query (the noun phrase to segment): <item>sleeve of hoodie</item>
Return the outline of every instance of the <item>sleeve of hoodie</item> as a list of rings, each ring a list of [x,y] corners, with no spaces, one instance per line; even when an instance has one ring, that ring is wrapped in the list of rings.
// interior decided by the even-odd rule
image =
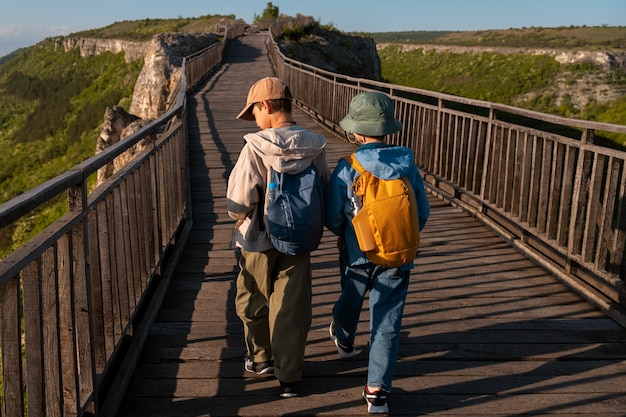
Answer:
[[[263,177],[259,171],[253,152],[247,144],[242,149],[238,159],[234,167],[229,176],[227,191],[227,209],[229,216],[235,219],[243,219],[253,210],[262,196],[259,191],[260,183]]]
[[[429,217],[430,213],[430,205],[426,193],[422,177],[420,172],[415,165],[412,171],[411,180],[414,190],[417,204],[418,208],[419,226],[420,230],[423,229]]]
[[[347,202],[347,186],[349,179],[349,166],[347,162],[342,159],[338,163],[329,180],[325,188],[325,214],[324,218],[326,227],[337,236],[342,236],[345,230],[347,219],[345,212],[345,206]]]
[[[317,170],[323,185],[326,186],[329,180],[331,173],[326,161],[325,151],[321,153],[321,154],[312,161],[313,164]]]

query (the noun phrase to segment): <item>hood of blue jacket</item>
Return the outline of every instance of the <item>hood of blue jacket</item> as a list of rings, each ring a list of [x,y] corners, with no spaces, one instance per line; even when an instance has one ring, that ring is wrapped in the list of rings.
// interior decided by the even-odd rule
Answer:
[[[395,179],[407,175],[410,169],[413,165],[414,157],[413,151],[409,148],[380,143],[372,143],[361,146],[356,152],[356,158],[365,169],[381,179]]]

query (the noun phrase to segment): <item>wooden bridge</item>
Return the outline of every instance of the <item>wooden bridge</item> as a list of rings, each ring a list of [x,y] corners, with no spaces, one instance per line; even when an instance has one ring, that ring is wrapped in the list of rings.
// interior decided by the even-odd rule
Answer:
[[[393,415],[447,414],[454,415],[604,414],[626,415],[626,332],[461,210],[432,198],[433,214],[423,235],[423,248],[418,258],[408,298],[393,400],[390,406]],[[339,293],[337,253],[334,239],[329,233],[313,258],[314,319],[307,349],[302,398],[283,400],[278,395],[277,381],[272,378],[249,378],[243,371],[243,331],[233,305],[237,270],[235,251],[229,246],[233,223],[226,214],[225,199],[227,177],[238,156],[244,134],[255,129],[255,124],[234,120],[254,79],[274,74],[264,51],[265,34],[245,37],[232,45],[225,65],[200,86],[189,99],[191,190],[194,226],[121,408],[119,417],[164,416],[364,415],[367,409],[359,394],[366,379],[366,352],[351,360],[340,360],[327,332],[332,306]],[[304,114],[298,112],[297,123],[329,136],[328,163],[332,164],[355,148],[325,132]],[[357,343],[364,348],[367,343],[367,313]]]
[[[329,166],[354,149],[334,131],[355,90],[390,88],[384,84],[331,76],[277,56],[265,31],[231,39],[223,51],[213,52],[221,63],[206,77],[189,75],[202,72],[193,63],[206,55],[188,59],[187,78],[195,87],[181,86],[182,105],[165,115],[169,128],[158,122],[98,159],[90,160],[63,176],[0,208],[1,227],[47,198],[67,188],[71,211],[30,244],[1,261],[0,302],[3,391],[1,416],[111,416],[122,417],[279,416],[367,416],[360,392],[366,380],[368,322],[364,312],[356,343],[364,350],[353,359],[340,360],[327,332],[332,306],[340,291],[335,239],[328,231],[313,257],[313,322],[306,350],[302,396],[286,399],[278,397],[277,381],[271,377],[251,377],[243,371],[243,330],[233,308],[238,254],[230,245],[233,222],[226,214],[225,194],[228,175],[238,156],[244,134],[256,130],[255,124],[235,119],[252,82],[274,73],[289,81],[300,106],[295,113],[298,124],[327,136]],[[519,135],[494,116],[503,106],[491,105],[487,114],[471,110],[481,104],[460,98],[453,107],[442,103],[453,98],[434,94],[415,112],[407,104],[427,93],[391,86],[406,133],[393,140],[423,151],[415,153],[431,193],[432,215],[422,235],[422,247],[411,278],[390,411],[391,415],[500,416],[626,416],[626,344],[623,257],[626,224],[624,154],[588,145],[606,157],[580,157],[591,166],[588,187],[569,189],[565,179],[555,186],[555,172],[578,159],[566,139],[554,132],[540,133],[535,126],[518,127]],[[154,147],[100,188],[87,195],[85,180],[98,168],[147,135],[153,138]],[[598,198],[563,228],[582,230],[580,239],[558,234],[561,226],[551,226],[554,200],[545,193],[572,194],[568,207],[578,206],[595,188],[604,190]],[[540,174],[526,186],[511,170],[541,169],[541,161],[553,168],[548,191]],[[493,174],[468,157],[482,153],[499,165]],[[626,127],[582,123],[583,132],[599,128],[626,133]],[[305,82],[296,69],[314,73],[307,99],[301,91]],[[424,145],[429,136],[456,138],[450,144]],[[590,211],[612,218],[588,227]],[[571,170],[573,184],[586,181],[583,167]],[[607,240],[601,251],[586,240],[592,228],[595,240]],[[551,240],[564,240],[571,250],[549,249]],[[526,161],[514,151],[527,146],[534,159]],[[329,93],[323,85],[329,81],[340,87]],[[326,101],[336,107],[327,111],[315,101]],[[508,144],[489,147],[498,135]],[[544,230],[555,230],[554,238],[541,238]],[[548,163],[546,152],[564,165]],[[410,127],[418,120],[420,132]],[[614,200],[604,196],[614,189]],[[592,180],[602,170],[602,180]]]

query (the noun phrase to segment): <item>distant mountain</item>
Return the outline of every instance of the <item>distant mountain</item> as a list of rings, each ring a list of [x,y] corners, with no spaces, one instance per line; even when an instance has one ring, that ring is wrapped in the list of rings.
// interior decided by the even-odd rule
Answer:
[[[2,57],[0,57],[0,66],[12,59],[14,57],[18,55],[23,51],[27,49],[25,48],[20,48]]]

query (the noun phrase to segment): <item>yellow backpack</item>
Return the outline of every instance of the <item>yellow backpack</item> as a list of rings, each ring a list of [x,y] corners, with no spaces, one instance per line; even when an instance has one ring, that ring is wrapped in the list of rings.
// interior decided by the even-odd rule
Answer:
[[[397,267],[411,262],[415,257],[419,249],[420,237],[417,205],[412,185],[406,177],[388,180],[378,178],[362,167],[354,154],[344,158],[360,174],[354,181],[352,188],[356,197],[360,200],[361,208],[352,219],[355,229],[360,248],[371,261],[375,264],[387,267]]]

